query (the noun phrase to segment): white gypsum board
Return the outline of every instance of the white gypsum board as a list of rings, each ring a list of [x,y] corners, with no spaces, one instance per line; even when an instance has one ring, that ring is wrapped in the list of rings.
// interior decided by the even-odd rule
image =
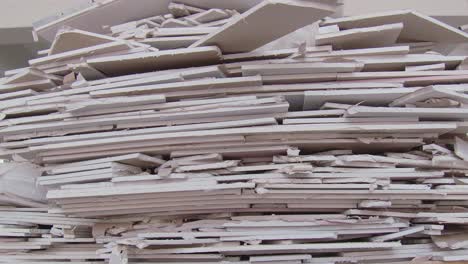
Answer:
[[[290,49],[269,50],[265,51],[262,50],[258,51],[246,52],[242,53],[226,54],[223,55],[223,62],[230,62],[241,61],[243,62],[252,60],[267,59],[275,59],[286,58],[292,55],[297,52],[298,49],[292,48]],[[306,52],[312,54],[323,54],[324,56],[332,51],[332,46],[312,46],[310,47],[306,47]]]
[[[354,62],[343,62],[339,63],[329,62],[319,62],[315,63],[300,63],[270,64],[248,65],[241,67],[243,77],[244,76],[266,75],[289,74],[300,74],[321,73],[325,73],[352,72],[359,71],[363,66],[362,64]]]
[[[81,134],[78,135],[49,137],[26,140],[18,142],[10,142],[2,143],[2,147],[10,148],[13,147],[27,146],[42,145],[46,144],[64,142],[84,140],[93,138],[116,137],[127,135],[140,135],[165,132],[171,132],[184,131],[196,129],[211,129],[227,127],[237,127],[263,125],[272,125],[276,124],[276,120],[272,118],[247,119],[248,117],[243,118],[245,119],[233,121],[222,121],[199,124],[194,124],[171,126],[151,128],[136,129],[127,131],[121,131],[105,132]]]
[[[168,50],[152,52],[146,52],[127,55],[104,57],[95,59],[91,59],[86,61],[89,65],[109,76],[123,75],[126,74],[148,72],[158,70],[202,66],[216,64],[221,60],[221,52],[217,47],[209,46],[210,47],[188,48],[184,49]]]
[[[319,109],[324,103],[328,102],[350,104],[354,104],[358,103],[363,105],[374,106],[386,105],[390,103],[394,100],[418,90],[418,88],[385,88],[381,89],[377,88],[371,89],[362,89],[344,90],[314,91],[305,91],[304,110]]]
[[[220,117],[242,115],[248,115],[276,113],[286,113],[289,106],[287,103],[277,102],[279,103],[254,106],[238,107],[225,107],[220,109],[196,110],[188,112],[157,112],[153,114],[124,116],[116,116],[104,118],[77,120],[71,120],[59,122],[52,122],[37,124],[14,126],[0,130],[0,134],[5,135],[10,134],[14,134],[13,131],[18,132],[34,131],[38,132],[57,129],[86,127],[91,126],[125,123],[130,123],[156,121],[168,122],[178,120],[183,120],[191,118]],[[196,120],[192,121],[196,123]]]
[[[416,66],[406,66],[405,69],[407,71],[418,71],[439,70],[445,70],[446,68],[446,67],[445,63],[437,63],[433,64]]]
[[[316,36],[316,45],[332,45],[334,49],[351,49],[379,47],[386,47],[396,43],[399,36],[404,26],[401,22],[396,24],[391,24],[379,26],[363,28],[355,28],[341,31],[334,33],[320,34]]]
[[[198,90],[204,88],[208,88],[213,89],[218,87],[222,88],[251,87],[260,86],[262,82],[262,78],[259,76],[251,76],[247,77],[218,78],[211,78],[195,80],[190,80],[183,82],[170,83],[139,86],[135,86],[126,88],[120,88],[98,91],[92,92],[90,93],[92,97],[105,97],[125,95],[147,94],[156,93],[165,93],[173,91],[177,92],[185,90]]]
[[[118,39],[104,35],[85,31],[77,29],[61,29],[56,35],[48,51],[48,55],[52,55],[65,52],[93,46],[113,42],[118,41]]]
[[[49,63],[52,63],[74,59],[82,57],[86,57],[87,55],[91,55],[95,56],[97,55],[115,52],[125,51],[130,49],[130,46],[126,42],[122,41],[113,41],[115,42],[106,43],[74,50],[66,51],[62,53],[59,53],[52,55],[40,58],[34,59],[29,60],[29,64],[33,66],[45,65]]]
[[[291,0],[265,0],[242,14],[237,16],[214,32],[209,34],[200,40],[191,45],[191,47],[196,47],[212,45],[216,45],[225,53],[230,53],[249,52],[285,35],[298,29],[311,24],[334,12],[336,7],[325,3]],[[287,17],[289,23],[283,23],[275,25],[275,30],[271,30],[271,26],[279,16]]]
[[[394,107],[377,107],[357,106],[349,105],[345,116],[352,117],[418,117],[423,120],[442,120],[446,121],[453,120],[464,120],[468,118],[468,109],[460,108],[416,108]]]
[[[24,97],[28,97],[37,94],[34,90],[28,89],[19,91],[15,92],[12,92],[0,94],[0,101],[6,100],[19,98]]]
[[[18,69],[18,72],[17,72],[13,75],[3,79],[1,83],[0,84],[4,85],[8,84],[11,85],[24,83],[36,81],[46,80],[48,79],[52,81],[57,81],[59,82],[63,80],[63,78],[59,76],[44,73],[44,72],[35,68],[27,68],[23,69]]]
[[[411,10],[399,10],[395,11],[392,11],[348,17],[332,19],[334,18],[326,19],[321,25],[338,25],[342,29],[350,29],[354,28],[378,26],[393,23],[403,23],[404,27],[398,39],[408,41],[422,41],[440,43],[455,43],[466,42],[468,38],[468,34],[451,26],[430,17]]]
[[[405,55],[409,54],[410,50],[410,46],[405,46],[396,46],[373,48],[368,48],[345,50],[331,50],[327,52],[321,52],[307,53],[305,58],[334,58],[345,57],[352,56],[350,57],[365,56],[390,55]],[[316,48],[329,47],[327,46],[317,46]]]
[[[440,86],[434,85],[436,86],[431,86],[419,89],[410,93],[411,94],[403,95],[394,101],[389,105],[393,107],[398,106],[403,106],[407,104],[413,104],[418,102],[422,102],[429,99],[434,98],[445,98],[454,100],[458,102],[464,103],[468,103],[468,95],[463,93],[468,90],[468,88],[460,87],[455,85],[451,86]]]
[[[178,36],[174,37],[166,37],[148,38],[141,41],[140,42],[145,44],[152,45],[151,46],[159,49],[160,50],[167,50],[181,48],[186,48],[190,46],[192,44],[201,39],[201,37],[199,36]]]
[[[264,134],[268,133],[273,134],[306,132],[311,133],[325,133],[333,131],[349,132],[356,131],[379,132],[385,132],[398,131],[412,133],[420,133],[424,131],[429,131],[437,133],[445,133],[455,129],[457,125],[444,123],[418,124],[413,125],[403,124],[375,125],[323,124],[313,126],[307,125],[286,125],[266,126],[246,128],[214,129],[216,130],[197,131],[181,132],[140,136],[142,135],[117,138],[91,140],[76,142],[52,144],[43,146],[31,147],[30,150],[45,150],[62,149],[95,145],[109,144],[121,142],[139,142],[147,140],[156,140],[182,138],[186,137],[188,138],[216,136],[247,135]]]

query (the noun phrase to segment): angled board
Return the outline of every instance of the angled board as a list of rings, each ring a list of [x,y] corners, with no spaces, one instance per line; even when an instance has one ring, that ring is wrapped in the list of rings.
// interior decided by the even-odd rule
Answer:
[[[193,47],[216,45],[225,53],[232,53],[249,52],[300,28],[311,24],[334,12],[334,7],[326,4],[305,1],[289,0],[266,0],[230,21],[217,30],[191,45]],[[276,23],[279,17],[287,18],[287,23]]]

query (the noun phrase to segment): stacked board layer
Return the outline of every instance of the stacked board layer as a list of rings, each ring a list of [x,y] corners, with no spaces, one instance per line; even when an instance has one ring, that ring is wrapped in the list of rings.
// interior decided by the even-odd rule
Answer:
[[[275,264],[330,263],[461,263],[468,260],[468,137],[468,72],[466,56],[448,56],[436,52],[438,45],[467,42],[468,34],[417,12],[399,11],[355,17],[329,18],[336,7],[324,1],[266,0],[245,12],[215,8],[206,9],[171,2],[168,15],[150,17],[117,25],[107,25],[108,35],[69,28],[60,30],[50,48],[29,62],[31,67],[8,71],[0,83],[0,156],[18,167],[34,163],[41,176],[33,179],[38,189],[45,190],[45,199],[27,199],[7,188],[0,198],[0,263],[74,263],[78,264],[175,263]],[[305,40],[293,48],[267,49],[262,47],[291,33],[313,23],[314,46]],[[277,23],[280,16],[287,17],[289,23]]]

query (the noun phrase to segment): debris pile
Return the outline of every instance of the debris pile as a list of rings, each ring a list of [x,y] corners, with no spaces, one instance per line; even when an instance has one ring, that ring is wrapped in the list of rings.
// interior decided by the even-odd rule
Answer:
[[[233,264],[318,263],[435,263],[468,260],[468,187],[468,95],[468,70],[465,56],[446,56],[434,51],[439,44],[467,42],[468,34],[421,14],[410,11],[399,11],[355,17],[329,18],[335,7],[322,1],[266,0],[245,12],[226,9],[205,9],[178,3],[169,4],[170,14],[155,16],[108,27],[108,35],[67,28],[59,31],[50,49],[39,52],[44,56],[30,60],[30,68],[9,71],[0,84],[0,156],[19,166],[27,161],[41,166],[37,186],[46,190],[47,204],[12,196],[3,196],[0,214],[1,263],[229,263]],[[259,48],[314,22],[315,45],[302,44],[297,47],[272,50]],[[280,17],[288,17],[288,23],[273,23]]]

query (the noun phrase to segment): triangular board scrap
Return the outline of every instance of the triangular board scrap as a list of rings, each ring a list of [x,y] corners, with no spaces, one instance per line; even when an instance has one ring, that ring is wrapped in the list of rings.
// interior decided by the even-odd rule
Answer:
[[[119,40],[105,35],[85,31],[76,29],[69,29],[65,28],[58,32],[54,40],[48,53],[50,55],[61,53],[68,51],[104,44]]]
[[[411,10],[399,10],[379,13],[332,19],[327,19],[320,24],[323,26],[338,25],[341,30],[379,26],[387,24],[399,23],[403,23],[404,27],[399,38],[399,42],[408,41],[421,41],[441,43],[460,43],[468,41],[468,33],[462,31],[433,18],[430,17]]]
[[[36,91],[42,90],[49,89],[56,86],[61,83],[63,78],[59,76],[54,75],[45,73],[39,70],[31,68],[27,68],[20,71],[14,75],[9,77],[2,80],[3,81],[0,85],[0,93],[16,92],[17,91],[28,90],[30,89]]]
[[[316,2],[297,0],[266,0],[233,19],[217,30],[191,45],[193,47],[216,45],[225,53],[231,53],[248,52],[256,49],[268,43],[300,28],[311,24],[327,16],[332,14],[335,10],[334,6]],[[288,23],[278,23],[279,18],[285,18]]]
[[[2,84],[16,84],[29,82],[45,80],[60,81],[62,80],[62,78],[58,76],[47,74],[39,70],[32,68],[27,68],[14,75],[3,80]]]

